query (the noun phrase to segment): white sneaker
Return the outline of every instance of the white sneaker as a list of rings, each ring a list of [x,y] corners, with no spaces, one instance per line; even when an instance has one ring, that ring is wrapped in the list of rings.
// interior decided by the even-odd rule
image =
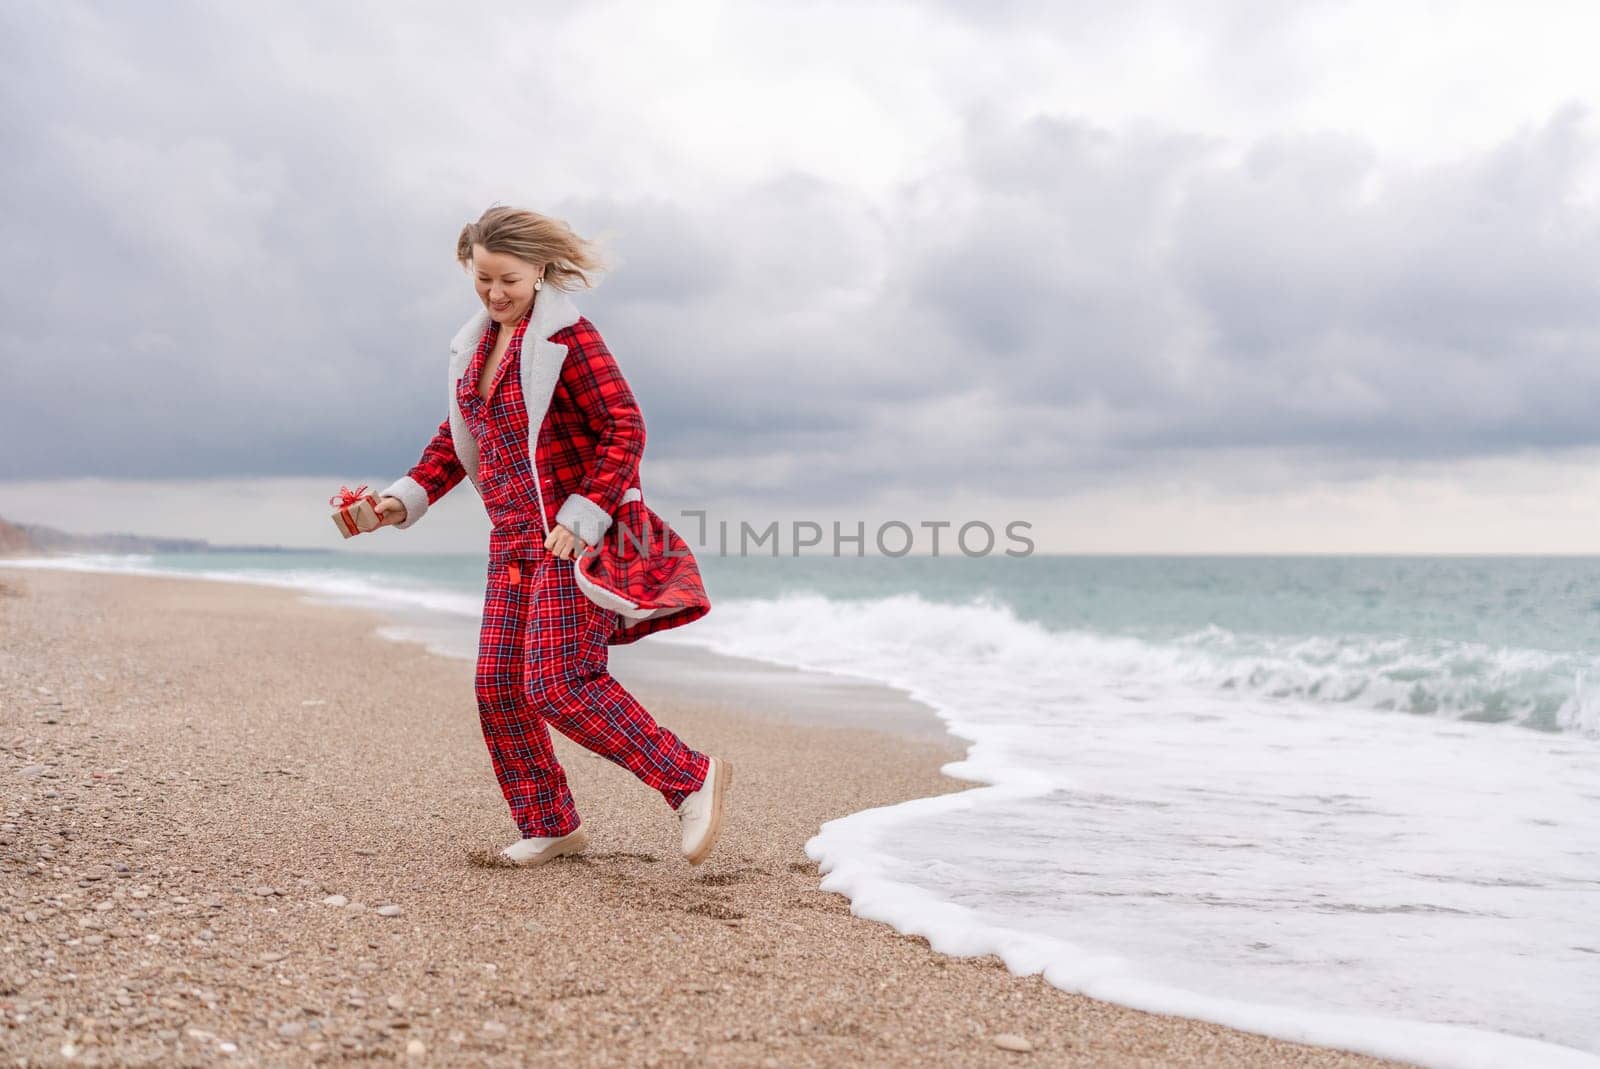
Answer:
[[[701,788],[683,799],[675,813],[682,826],[682,852],[691,864],[698,865],[705,859],[718,839],[721,829],[724,792],[731,786],[733,767],[724,759],[711,757],[707,777]]]
[[[524,838],[500,851],[500,858],[520,866],[531,866],[541,864],[558,856],[580,853],[588,842],[585,833],[581,827],[566,835],[558,837],[536,837]]]

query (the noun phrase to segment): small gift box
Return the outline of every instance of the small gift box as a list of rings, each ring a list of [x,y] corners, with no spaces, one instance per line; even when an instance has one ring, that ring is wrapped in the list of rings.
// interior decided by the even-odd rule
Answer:
[[[341,486],[339,493],[330,498],[330,504],[338,510],[331,517],[345,539],[357,534],[377,529],[381,525],[376,509],[379,497],[369,492],[365,484],[353,490],[347,486]]]

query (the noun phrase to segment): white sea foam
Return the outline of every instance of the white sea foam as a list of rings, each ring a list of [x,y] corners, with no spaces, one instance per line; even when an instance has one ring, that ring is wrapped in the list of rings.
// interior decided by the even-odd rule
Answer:
[[[1291,689],[1226,685],[1237,669],[1192,642],[1160,645],[1099,634],[1053,632],[1020,620],[991,600],[950,606],[907,595],[858,602],[793,595],[723,604],[689,633],[661,636],[737,655],[886,682],[931,705],[970,751],[943,771],[992,786],[857,813],[828,823],[806,846],[825,874],[822,887],[848,895],[854,912],[923,936],[946,954],[998,954],[1014,972],[1041,972],[1052,984],[1141,1008],[1203,1018],[1264,1033],[1441,1066],[1600,1065],[1600,946],[1593,921],[1600,897],[1600,746],[1591,738],[1311,700]]]
[[[176,568],[159,564],[152,555],[86,555],[5,559],[3,565],[13,567],[134,574],[269,586],[303,591],[315,601],[363,607],[415,612],[440,613],[476,620],[482,608],[480,598],[406,576],[338,569],[296,568],[273,570],[258,568]]]
[[[988,597],[957,606],[908,594],[858,601],[837,601],[811,593],[720,604],[717,617],[680,636],[668,633],[667,640],[703,644],[748,657],[899,684],[905,675],[902,651],[912,645],[964,665],[1013,672],[1048,683],[1053,665],[1067,664],[1105,679],[1139,678],[1206,690],[1246,691],[1270,698],[1300,697],[1315,702],[1473,720],[1506,721],[1600,737],[1600,688],[1589,681],[1600,669],[1595,654],[1493,647],[1486,644],[1380,635],[1292,636],[1242,635],[1214,626],[1161,643],[1085,631],[1056,631],[1017,618],[1008,607]]]

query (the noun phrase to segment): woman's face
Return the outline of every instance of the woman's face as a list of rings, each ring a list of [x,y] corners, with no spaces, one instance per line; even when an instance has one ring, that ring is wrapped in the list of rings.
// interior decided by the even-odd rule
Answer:
[[[474,244],[472,258],[477,294],[493,319],[503,325],[514,326],[529,309],[535,298],[534,280],[542,275],[542,268],[508,254],[488,251],[482,245]]]

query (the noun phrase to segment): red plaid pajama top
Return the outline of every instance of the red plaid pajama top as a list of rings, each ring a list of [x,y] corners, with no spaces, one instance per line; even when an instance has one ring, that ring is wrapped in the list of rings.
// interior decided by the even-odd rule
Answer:
[[[583,495],[608,514],[615,515],[624,492],[636,483],[645,441],[645,427],[639,407],[611,352],[586,316],[549,337],[568,348],[530,464],[527,450],[528,418],[521,387],[520,362],[522,339],[533,311],[532,306],[517,325],[494,377],[487,403],[477,393],[477,381],[497,340],[500,324],[491,319],[468,367],[455,386],[462,414],[480,450],[478,482],[491,524],[489,563],[536,558],[546,552],[537,504],[541,493],[548,523],[554,528],[556,513],[571,494]],[[467,476],[455,451],[448,415],[408,475],[425,490],[430,506]]]

